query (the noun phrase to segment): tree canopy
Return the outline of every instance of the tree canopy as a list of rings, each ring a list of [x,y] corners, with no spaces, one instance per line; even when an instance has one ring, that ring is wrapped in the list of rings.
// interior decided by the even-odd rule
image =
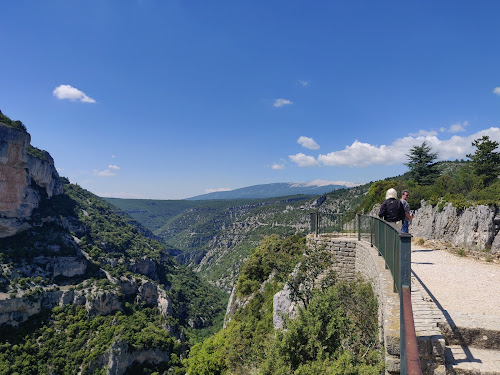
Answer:
[[[483,181],[484,186],[488,186],[497,179],[500,173],[500,152],[495,151],[499,145],[499,142],[493,141],[486,135],[473,141],[471,144],[477,148],[474,154],[467,154],[467,157],[471,159],[473,173],[479,177]]]
[[[409,162],[404,164],[409,168],[411,177],[415,180],[415,182],[421,185],[428,185],[433,183],[440,173],[436,163],[438,152],[432,152],[432,148],[424,141],[420,146],[413,146],[407,155]]]

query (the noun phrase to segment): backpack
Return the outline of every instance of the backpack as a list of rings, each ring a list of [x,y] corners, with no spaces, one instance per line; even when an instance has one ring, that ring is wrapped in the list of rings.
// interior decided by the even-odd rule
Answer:
[[[389,222],[396,222],[404,219],[404,209],[399,199],[390,199],[386,201],[386,206],[387,210],[384,219]]]

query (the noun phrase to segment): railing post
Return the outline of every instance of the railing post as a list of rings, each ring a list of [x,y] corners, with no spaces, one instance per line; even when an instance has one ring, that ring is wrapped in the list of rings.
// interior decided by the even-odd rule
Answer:
[[[400,247],[401,245],[400,254],[400,262],[401,266],[400,275],[400,286],[411,286],[411,235],[407,234],[400,234]]]
[[[362,240],[361,239],[361,216],[358,214],[356,214],[358,227],[358,241]]]
[[[415,334],[414,325],[411,327],[408,325],[413,324],[413,315],[411,303],[411,235],[405,234],[400,234],[400,278],[398,288],[399,288],[400,306],[400,372],[402,375],[417,374],[421,373],[418,355],[418,347],[414,348],[417,344]],[[411,369],[408,368],[408,355],[411,361]],[[413,335],[413,337],[407,337],[407,335]],[[406,349],[411,348],[409,353]],[[418,370],[415,369],[418,365]]]

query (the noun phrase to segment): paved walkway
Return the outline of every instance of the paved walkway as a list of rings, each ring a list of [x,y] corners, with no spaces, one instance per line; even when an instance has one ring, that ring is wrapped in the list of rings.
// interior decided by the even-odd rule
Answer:
[[[447,372],[461,374],[500,374],[500,264],[482,261],[467,257],[462,257],[438,248],[420,246],[412,243],[412,300],[417,336],[432,338],[433,351],[440,351],[440,346],[444,349],[443,358],[446,358]]]

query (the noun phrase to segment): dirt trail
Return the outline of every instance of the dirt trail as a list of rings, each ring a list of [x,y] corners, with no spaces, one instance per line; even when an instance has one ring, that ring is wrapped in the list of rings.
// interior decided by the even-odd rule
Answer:
[[[481,315],[498,316],[500,321],[500,263],[486,262],[469,257],[462,257],[436,247],[428,247],[412,244],[412,270],[417,277],[421,279],[424,284],[430,291],[445,310],[474,315]]]

